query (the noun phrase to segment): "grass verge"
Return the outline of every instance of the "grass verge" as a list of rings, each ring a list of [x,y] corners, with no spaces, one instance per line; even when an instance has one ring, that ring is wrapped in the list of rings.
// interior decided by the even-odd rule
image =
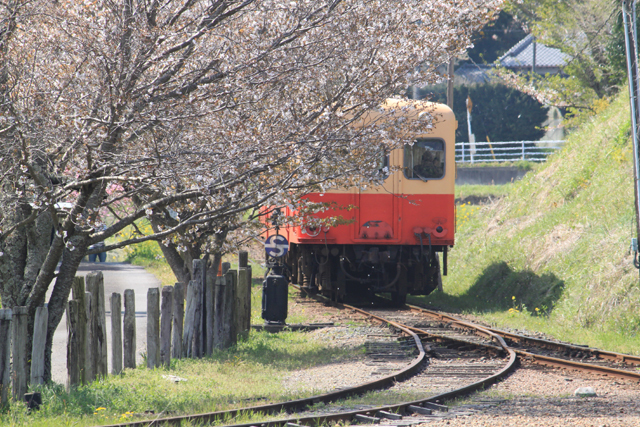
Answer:
[[[69,425],[80,426],[109,424],[133,420],[134,414],[154,413],[175,414],[209,412],[305,397],[305,394],[295,394],[284,391],[282,387],[282,379],[291,371],[344,360],[354,357],[353,349],[328,346],[319,340],[312,339],[310,334],[287,332],[276,334],[253,331],[248,339],[225,351],[216,351],[210,358],[173,360],[170,367],[149,370],[142,366],[128,370],[119,376],[112,376],[68,392],[60,384],[36,388],[42,392],[44,403],[40,410],[28,414],[22,404],[12,404],[9,411],[0,415],[0,426],[52,426]],[[259,305],[255,305],[254,318],[259,310]],[[358,356],[365,350],[355,351]]]
[[[444,293],[436,292],[429,296],[409,300],[454,311],[474,314],[497,326],[541,331],[565,340],[628,353],[640,354],[640,289],[638,271],[633,266],[629,245],[631,237],[635,237],[632,153],[628,99],[623,95],[601,114],[584,121],[581,127],[570,135],[564,149],[550,157],[549,161],[530,172],[521,180],[503,188],[502,197],[494,203],[479,207],[458,207],[456,246],[449,254],[449,276],[444,278]],[[487,188],[459,188],[458,192],[496,192],[497,185]]]

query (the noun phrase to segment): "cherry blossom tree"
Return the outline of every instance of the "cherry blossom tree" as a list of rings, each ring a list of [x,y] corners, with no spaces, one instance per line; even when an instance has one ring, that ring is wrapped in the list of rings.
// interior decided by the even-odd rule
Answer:
[[[105,251],[153,239],[181,251],[185,236],[202,236],[245,227],[245,213],[264,205],[285,205],[311,189],[322,191],[338,185],[366,185],[380,179],[376,166],[380,151],[403,143],[407,124],[392,118],[381,123],[367,120],[367,112],[412,84],[426,84],[439,78],[435,67],[468,48],[470,35],[498,10],[500,0],[284,0],[58,0],[11,0],[1,4],[0,65],[0,293],[3,307],[27,306],[32,317],[37,307],[48,301],[49,317],[46,364],[49,368],[52,336],[62,316],[76,270],[90,247],[149,217],[154,225],[154,234],[138,235],[106,246]],[[427,126],[434,118],[427,115],[416,125]]]

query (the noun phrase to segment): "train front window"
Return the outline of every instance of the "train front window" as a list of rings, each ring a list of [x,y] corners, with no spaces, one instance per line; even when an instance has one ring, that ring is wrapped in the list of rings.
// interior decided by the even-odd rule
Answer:
[[[423,180],[434,179],[439,179],[444,176],[445,162],[445,148],[444,141],[439,139],[417,139],[413,145],[406,144],[404,148],[404,166],[403,168],[405,177],[409,179],[419,179]]]

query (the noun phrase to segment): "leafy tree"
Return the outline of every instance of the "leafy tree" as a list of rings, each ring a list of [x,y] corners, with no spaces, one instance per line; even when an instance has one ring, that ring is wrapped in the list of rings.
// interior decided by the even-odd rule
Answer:
[[[547,108],[530,96],[520,91],[501,84],[482,84],[484,85],[454,86],[454,113],[458,122],[458,127],[456,131],[456,141],[468,142],[466,98],[470,97],[473,104],[471,113],[472,117],[472,129],[477,141],[486,141],[487,137],[492,141],[532,141],[540,139],[546,133],[541,124],[547,119]],[[446,89],[441,86],[424,89],[424,94],[439,102],[446,102]]]
[[[493,63],[501,56],[525,37],[527,33],[522,27],[522,24],[511,15],[503,10],[498,15],[496,19],[488,23],[479,31],[474,35],[473,42],[473,47],[467,51],[470,60],[476,63]]]
[[[337,185],[359,185],[376,179],[374,143],[394,147],[402,143],[407,124],[393,120],[354,127],[354,121],[408,84],[424,84],[437,80],[436,66],[464,50],[472,33],[494,14],[499,3],[456,0],[444,5],[418,1],[384,0],[256,0],[70,1],[15,0],[0,4],[0,294],[3,307],[26,306],[32,318],[50,290],[46,377],[50,379],[51,342],[69,296],[72,280],[90,245],[115,235],[142,218],[158,218],[152,235],[143,233],[105,247],[109,250],[153,239],[185,251],[184,239],[213,229],[223,233],[243,222],[242,213],[264,204],[284,205],[310,189],[327,189]],[[431,118],[427,116],[415,126],[425,126]],[[413,73],[417,64],[423,65],[421,74]]]
[[[541,43],[558,48],[572,57],[563,70],[571,79],[554,76],[541,79],[534,76],[518,79],[514,76],[505,78],[509,83],[523,90],[529,85],[528,91],[538,93],[538,98],[554,105],[566,107],[574,111],[596,108],[596,100],[614,95],[625,82],[626,66],[624,62],[619,60],[620,48],[624,53],[624,41],[622,37],[620,16],[621,6],[619,2],[613,4],[607,0],[571,0],[559,2],[552,0],[525,0],[521,2],[510,2],[506,9],[518,19],[523,20]]]

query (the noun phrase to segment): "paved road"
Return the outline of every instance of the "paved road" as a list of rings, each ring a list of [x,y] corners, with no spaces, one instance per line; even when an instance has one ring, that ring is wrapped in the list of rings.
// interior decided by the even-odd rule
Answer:
[[[124,311],[124,290],[133,289],[135,293],[136,321],[136,351],[138,364],[142,361],[141,353],[146,352],[146,295],[149,288],[160,286],[160,282],[151,274],[146,272],[144,268],[123,263],[96,263],[82,262],[77,275],[84,276],[92,271],[102,271],[104,276],[105,299],[107,323],[109,371],[111,371],[111,328],[110,305],[109,299],[112,293],[116,292],[122,294],[122,302]],[[66,327],[66,316],[63,316],[54,336],[52,360],[52,380],[65,385],[67,380],[66,353],[67,332]]]

